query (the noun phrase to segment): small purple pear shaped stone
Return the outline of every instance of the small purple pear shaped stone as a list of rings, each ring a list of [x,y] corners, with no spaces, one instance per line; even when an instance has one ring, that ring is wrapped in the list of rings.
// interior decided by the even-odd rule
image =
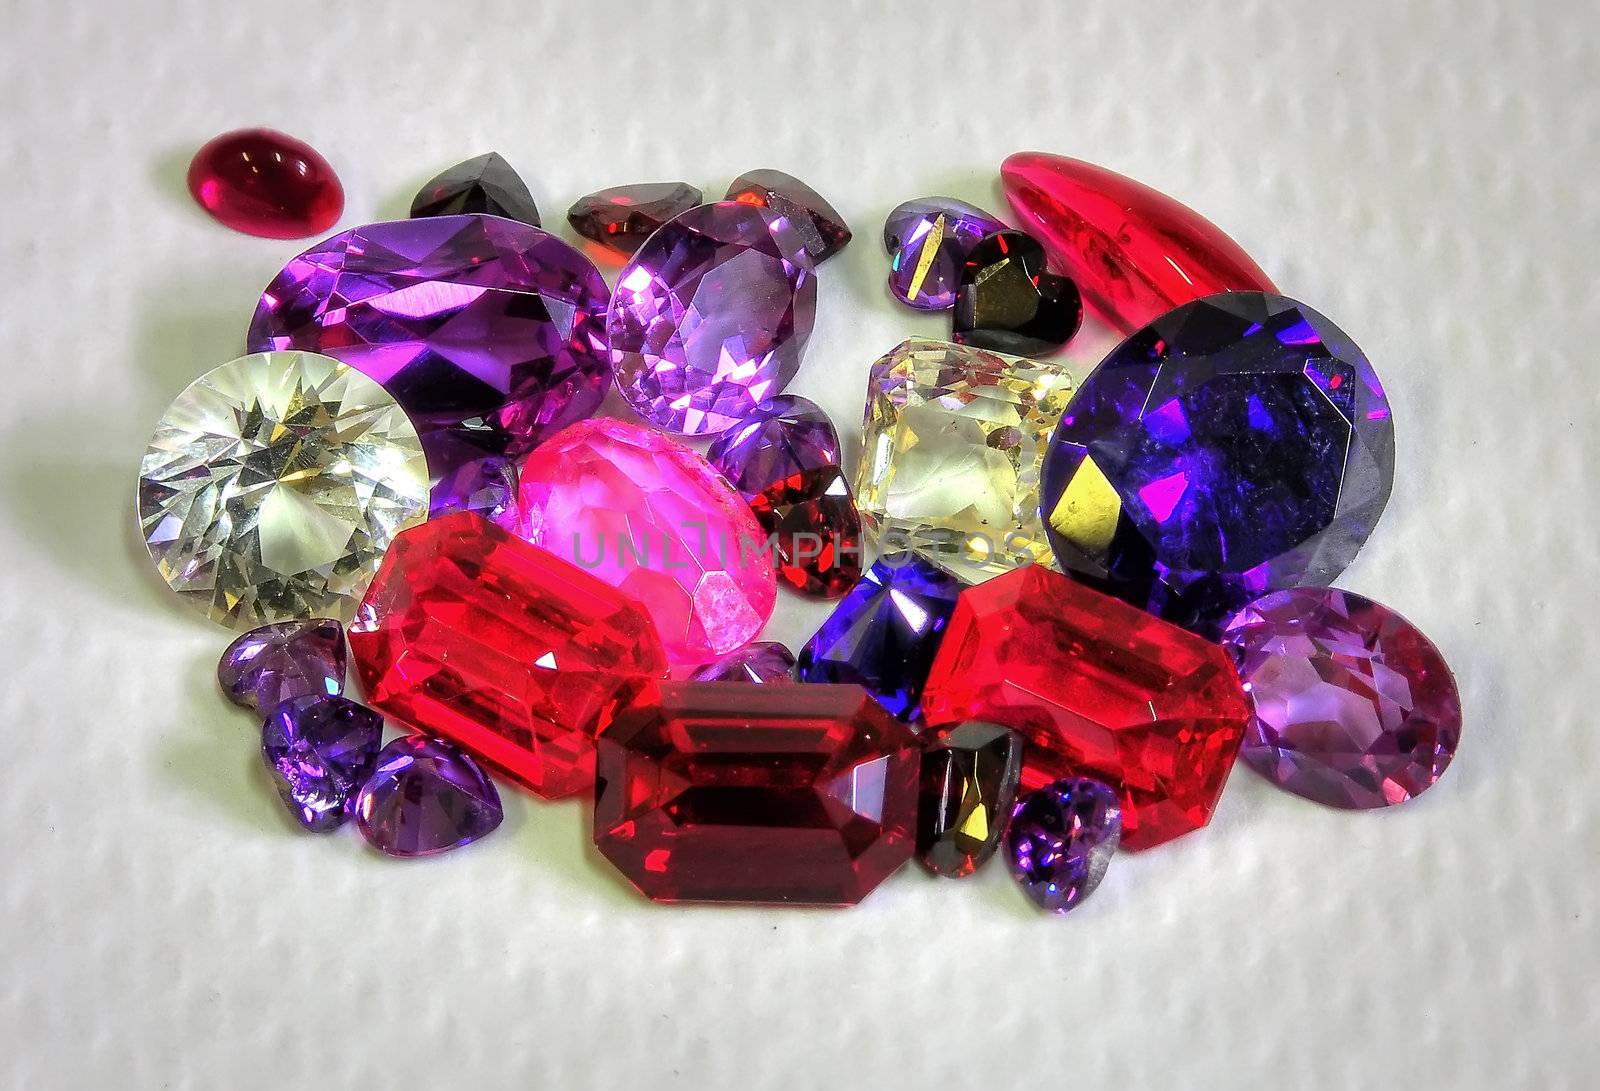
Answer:
[[[302,696],[338,696],[344,691],[347,657],[343,626],[335,619],[313,619],[269,624],[239,636],[225,650],[218,664],[218,682],[231,702],[267,715],[285,701]]]
[[[795,657],[784,644],[776,642],[755,642],[695,670],[687,680],[695,682],[727,682],[761,684],[788,684],[794,682]]]
[[[1099,884],[1120,843],[1122,830],[1121,808],[1116,791],[1096,780],[1078,777],[1059,780],[1027,795],[1016,803],[1005,839],[1005,856],[1008,867],[1028,897],[1043,909],[1065,914],[1091,895]]]
[[[409,736],[394,740],[379,754],[375,771],[359,792],[354,807],[358,829],[372,846],[389,855],[406,858],[433,855],[469,844],[498,828],[504,816],[498,790],[476,761],[464,751],[447,742],[422,736]]]
[[[281,703],[263,723],[262,754],[286,807],[304,827],[316,833],[336,829],[346,821],[355,792],[374,769],[382,742],[383,719],[378,712],[345,698],[305,695]]]

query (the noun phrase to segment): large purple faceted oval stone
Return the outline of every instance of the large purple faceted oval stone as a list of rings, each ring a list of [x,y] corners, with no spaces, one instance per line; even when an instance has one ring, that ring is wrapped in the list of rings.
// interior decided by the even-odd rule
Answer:
[[[799,234],[789,220],[758,207],[726,201],[699,206],[668,221],[645,242],[619,274],[605,325],[619,387],[633,409],[662,429],[684,436],[722,433],[780,390],[794,377],[813,326],[816,295],[815,271]]]
[[[1080,386],[1054,434],[1043,465],[1041,516],[1057,558],[1068,574],[1198,633],[1212,637],[1235,611],[1266,591],[1305,584],[1328,584],[1350,563],[1371,532],[1390,495],[1395,441],[1389,405],[1375,372],[1358,347],[1323,315],[1284,296],[1254,291],[1222,293],[1179,306],[1128,337]]]
[[[265,290],[247,335],[250,352],[297,348],[338,358],[383,384],[417,425],[435,479],[450,475],[465,461],[486,454],[520,456],[564,426],[595,413],[612,376],[603,330],[609,292],[597,268],[573,246],[541,229],[500,217],[471,214],[369,224],[334,235],[291,260]]]

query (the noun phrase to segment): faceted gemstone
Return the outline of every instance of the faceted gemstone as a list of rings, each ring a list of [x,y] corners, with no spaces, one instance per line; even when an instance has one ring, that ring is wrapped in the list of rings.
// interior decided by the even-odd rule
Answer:
[[[972,720],[955,727],[927,746],[922,758],[917,843],[918,858],[930,872],[950,877],[968,876],[993,855],[1006,828],[1017,793],[1023,753],[1023,737],[1007,727]]]
[[[909,858],[913,849],[919,754],[915,737],[854,686],[775,687],[666,682],[655,700],[624,711],[600,739],[599,782],[594,818],[595,844],[635,887],[652,900],[855,905]]]
[[[340,696],[306,695],[281,702],[264,721],[262,732],[262,753],[282,800],[297,820],[310,831],[323,832],[339,827],[346,820],[354,795],[374,770],[382,743],[383,719],[376,711]]]
[[[342,695],[346,677],[347,654],[343,627],[337,619],[319,618],[306,621],[282,622],[259,627],[235,639],[224,652],[218,664],[218,681],[231,702],[265,714],[286,700],[311,695],[327,697]]]
[[[679,215],[658,229],[620,272],[605,324],[619,388],[635,411],[665,430],[689,436],[725,432],[762,402],[779,393],[795,375],[814,322],[816,274],[791,223],[760,208],[723,202],[700,206]]]
[[[798,179],[784,172],[770,169],[748,171],[733,182],[725,195],[725,200],[766,209],[792,223],[801,236],[805,250],[814,264],[818,264],[842,250],[852,237],[849,228],[836,210],[814,190]]]
[[[582,568],[642,605],[655,623],[670,661],[679,665],[701,665],[737,649],[754,638],[771,615],[776,600],[776,584],[763,533],[749,507],[698,453],[677,441],[640,426],[599,418],[573,425],[533,452],[521,467],[520,534],[529,541]]]
[[[893,259],[887,285],[896,300],[922,310],[945,310],[954,306],[962,269],[971,250],[987,236],[1007,229],[1007,225],[985,211],[951,197],[932,197],[905,202],[892,210],[884,225],[884,245]]]
[[[919,716],[923,687],[962,587],[955,578],[909,553],[882,557],[840,602],[799,653],[798,676],[804,682],[860,683],[892,714],[909,723]]]
[[[510,529],[516,526],[518,479],[514,462],[504,456],[485,455],[478,458],[461,461],[448,472],[436,477],[431,488],[429,518],[437,518],[459,511],[471,511]]]
[[[959,343],[1021,355],[1051,353],[1066,344],[1081,326],[1082,306],[1078,291],[1071,279],[1047,273],[1044,248],[1023,232],[1008,230],[988,236],[969,251],[961,269],[955,303],[952,338]]]
[[[645,610],[607,584],[471,513],[462,512],[429,522],[402,535],[392,546],[349,634],[358,674],[372,704],[404,723],[451,740],[547,799],[582,791],[593,783],[593,739],[617,705],[630,702],[646,679],[664,676],[668,663]]]
[[[391,742],[379,755],[373,775],[361,788],[354,807],[359,830],[370,845],[389,855],[400,857],[425,857],[461,847],[492,833],[503,820],[502,802],[494,784],[468,753],[444,741],[410,735]]]
[[[1030,562],[1054,563],[1039,517],[1039,473],[1049,439],[1074,390],[1071,375],[1064,364],[1012,357],[937,341],[910,338],[874,364],[868,376],[863,456],[858,465],[854,491],[868,531],[882,552],[909,548],[970,583]]]
[[[980,719],[1017,728],[1027,740],[1021,786],[1029,792],[1068,775],[1092,775],[1119,790],[1127,847],[1143,850],[1207,824],[1238,750],[1249,715],[1248,702],[1223,648],[1040,566],[1028,566],[967,589],[956,608],[924,692],[923,711],[930,725]]]
[[[797,395],[781,394],[764,402],[710,442],[705,457],[749,501],[775,484],[798,473],[841,464],[839,437],[829,417],[811,401]]]
[[[861,520],[842,469],[830,465],[794,474],[775,483],[749,502],[766,537],[779,578],[798,592],[815,597],[835,598],[846,593],[861,577],[864,553]]]
[[[611,253],[624,256],[631,254],[662,224],[701,204],[704,197],[699,189],[683,182],[617,186],[592,193],[573,204],[566,214],[570,225],[581,236],[599,244]]]
[[[335,235],[290,261],[267,288],[248,331],[252,349],[309,349],[340,358],[385,385],[412,418],[423,436],[434,474],[446,476],[462,463],[489,453],[517,457],[569,422],[590,416],[599,407],[612,377],[602,324],[609,293],[601,274],[588,259],[561,239],[528,225],[490,215],[432,217],[363,226]]]
[[[1211,637],[1232,613],[1265,591],[1306,583],[1328,584],[1347,566],[1371,532],[1388,498],[1393,476],[1394,438],[1389,406],[1377,377],[1362,352],[1324,316],[1286,297],[1235,291],[1186,304],[1153,322],[1112,351],[1080,387],[1052,440],[1043,468],[1043,517],[1058,561],[1074,576],[1174,622]]]
[[[1454,678],[1439,651],[1419,630],[1388,608],[1350,592],[1327,588],[1299,588],[1275,592],[1253,602],[1232,620],[1223,633],[1223,644],[1233,655],[1254,710],[1241,749],[1243,761],[1284,789],[1331,806],[1350,809],[1377,808],[1405,802],[1436,783],[1452,759],[1460,736],[1461,706]]]
[[[487,214],[519,221],[533,227],[540,227],[539,212],[527,185],[510,164],[498,153],[490,152],[461,162],[439,174],[421,188],[411,204],[410,217],[415,218],[476,214]]]
[[[344,190],[330,163],[310,146],[282,132],[260,128],[231,131],[213,138],[196,153],[188,168],[187,185],[196,202],[219,222],[242,233],[273,239],[299,238],[323,232],[336,223],[344,208]]]
[[[764,684],[786,684],[794,682],[795,657],[784,644],[774,642],[754,642],[712,663],[704,665],[691,673],[688,680],[694,682],[730,682]]]
[[[1116,793],[1106,785],[1088,778],[1065,778],[1032,792],[1016,805],[1007,836],[1006,863],[1028,897],[1043,909],[1066,914],[1096,890],[1122,838],[1122,815]]]
[[[251,630],[265,623],[314,617],[349,618],[394,534],[426,517],[428,473],[417,432],[393,398],[371,379],[331,358],[303,352],[276,352],[247,356],[226,363],[195,380],[166,410],[141,463],[138,504],[142,533],[160,575],[185,601],[214,620],[238,630]]]
[[[1169,197],[1117,173],[1081,161],[1042,153],[1018,153],[1007,158],[1000,171],[1006,195],[1024,228],[1041,240],[1098,312],[1123,333],[1130,333],[1178,304],[1224,291],[1276,291],[1268,277],[1231,238],[1197,213]]]

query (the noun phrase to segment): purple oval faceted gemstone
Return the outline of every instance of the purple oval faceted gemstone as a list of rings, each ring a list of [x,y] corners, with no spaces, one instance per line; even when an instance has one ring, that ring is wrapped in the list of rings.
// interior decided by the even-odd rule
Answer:
[[[606,324],[619,387],[634,410],[662,429],[684,436],[722,433],[786,386],[797,370],[814,322],[816,282],[812,263],[791,223],[763,209],[729,201],[692,208],[660,227],[619,273]]]
[[[337,234],[291,260],[265,290],[246,339],[251,352],[300,348],[341,359],[384,385],[416,424],[434,475],[448,475],[465,460],[487,453],[519,457],[565,425],[592,415],[604,397],[611,373],[602,324],[609,294],[602,276],[586,256],[556,236],[523,223],[488,215],[458,215],[371,224]]]
[[[1005,222],[970,204],[949,197],[928,197],[902,203],[889,214],[884,225],[884,244],[892,259],[888,283],[893,298],[916,309],[943,310],[954,306],[964,262],[972,249],[988,235],[1007,229]]]
[[[1086,778],[1066,778],[1031,793],[1016,803],[1005,839],[1007,865],[1027,896],[1044,909],[1066,914],[1096,890],[1121,840],[1122,825],[1120,804],[1116,792],[1101,782]]]
[[[1439,650],[1415,627],[1387,607],[1350,592],[1327,588],[1296,588],[1265,595],[1237,614],[1223,631],[1222,642],[1234,658],[1254,711],[1239,754],[1246,763],[1284,789],[1317,802],[1346,809],[1378,808],[1405,802],[1435,784],[1451,761],[1460,738],[1461,706],[1455,681]]]
[[[310,695],[329,697],[342,694],[346,677],[347,653],[343,626],[338,620],[325,618],[269,624],[246,633],[234,640],[225,650],[218,663],[218,683],[233,704],[259,711],[270,711],[288,699]]]
[[[817,405],[799,395],[781,394],[759,405],[735,425],[712,440],[706,451],[708,459],[748,501],[788,478],[825,467],[840,465],[840,441],[831,420]]]
[[[380,752],[375,771],[358,793],[354,809],[359,830],[369,843],[386,854],[403,857],[428,856],[461,847],[492,832],[504,819],[498,790],[475,760],[453,744],[421,736],[408,736],[393,741]]]
[[[756,642],[695,670],[687,680],[693,682],[726,682],[764,684],[784,684],[794,682],[795,657],[782,642]]]
[[[344,824],[355,792],[373,771],[382,741],[383,719],[377,711],[341,697],[303,696],[282,702],[263,723],[262,754],[285,805],[302,825],[313,832],[325,832]]]
[[[1388,499],[1393,478],[1394,436],[1389,404],[1371,364],[1352,341],[1320,313],[1282,295],[1240,290],[1182,304],[1141,329],[1112,351],[1079,387],[1052,439],[1043,464],[1041,516],[1057,559],[1069,575],[1211,638],[1234,612],[1264,592],[1299,584],[1328,584],[1350,563],[1371,532]]]

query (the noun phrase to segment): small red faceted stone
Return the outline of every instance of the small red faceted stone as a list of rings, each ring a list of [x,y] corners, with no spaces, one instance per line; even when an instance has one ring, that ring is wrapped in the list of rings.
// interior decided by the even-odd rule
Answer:
[[[1221,647],[1046,568],[1029,565],[962,592],[924,689],[923,710],[930,725],[977,719],[1007,725],[1022,732],[1026,740],[1021,781],[1024,794],[1068,776],[1091,776],[1118,789],[1123,808],[1123,847],[1143,850],[1207,825],[1238,751],[1251,711],[1228,654]]]
[[[645,896],[657,901],[846,905],[857,903],[912,856],[914,844],[921,747],[912,731],[887,713],[861,687],[841,685],[753,686],[714,683],[661,683],[653,698],[622,712],[599,738],[599,783],[593,824],[596,846]]]
[[[861,518],[841,469],[831,464],[800,471],[775,483],[751,499],[750,504],[770,544],[777,576],[797,592],[830,600],[846,593],[861,579],[863,551]]]
[[[271,129],[244,129],[221,134],[205,144],[190,161],[187,185],[196,202],[218,221],[242,233],[273,239],[294,239],[322,233],[335,224],[344,210],[344,189],[328,161],[305,142]]]
[[[664,650],[645,608],[586,571],[516,537],[474,513],[459,512],[405,531],[394,540],[348,632],[352,655],[370,704],[401,722],[449,740],[548,799],[589,789],[594,781],[594,738],[616,712],[668,671]]]

